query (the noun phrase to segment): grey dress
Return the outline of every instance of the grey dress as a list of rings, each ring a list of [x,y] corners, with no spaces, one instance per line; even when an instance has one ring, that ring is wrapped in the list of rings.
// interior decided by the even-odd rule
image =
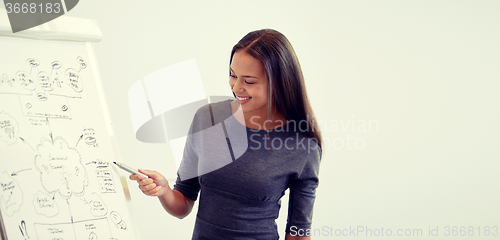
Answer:
[[[301,228],[303,232],[311,227],[315,191],[319,181],[318,177],[320,161],[320,152],[315,141],[302,133],[299,125],[289,123],[282,127],[268,131],[246,128],[231,115],[230,100],[204,106],[198,110],[192,123],[190,133],[187,138],[183,158],[174,188],[190,199],[197,200],[199,194],[199,207],[192,239],[279,239],[276,222],[280,207],[280,200],[286,189],[290,189],[286,233],[298,232]]]

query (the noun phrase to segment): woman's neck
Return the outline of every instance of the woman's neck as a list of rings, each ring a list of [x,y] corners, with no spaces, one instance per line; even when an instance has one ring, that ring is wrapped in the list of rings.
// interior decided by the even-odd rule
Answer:
[[[231,110],[233,115],[237,121],[249,128],[254,129],[265,130],[277,128],[286,124],[287,122],[285,118],[280,114],[275,112],[271,114],[270,119],[267,118],[267,109],[263,109],[262,111],[257,111],[249,113],[244,113],[241,108],[237,101],[231,101]]]

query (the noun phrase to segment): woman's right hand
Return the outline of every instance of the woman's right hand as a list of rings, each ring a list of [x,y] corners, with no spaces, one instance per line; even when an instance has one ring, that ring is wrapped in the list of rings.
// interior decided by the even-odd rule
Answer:
[[[137,181],[139,187],[144,194],[150,196],[160,196],[164,194],[168,191],[172,191],[169,186],[168,182],[164,176],[158,172],[155,171],[139,169],[139,172],[146,174],[150,178],[147,178],[139,174],[133,174],[128,177],[132,180]]]
[[[146,174],[149,178],[144,177],[140,174],[134,174],[129,176],[130,179],[138,182],[139,187],[144,194],[150,196],[157,196],[165,210],[172,215],[179,218],[183,218],[188,215],[191,211],[194,204],[194,200],[187,198],[180,192],[176,190],[172,190],[169,185],[165,177],[161,174],[155,171],[145,170],[139,169],[139,172]]]

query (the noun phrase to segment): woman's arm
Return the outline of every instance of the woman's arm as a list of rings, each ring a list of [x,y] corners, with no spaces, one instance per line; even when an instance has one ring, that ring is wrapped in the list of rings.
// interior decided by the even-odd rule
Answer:
[[[185,197],[182,193],[176,190],[172,190],[168,187],[170,190],[164,194],[158,197],[161,203],[165,210],[173,216],[181,219],[187,216],[191,211],[194,205],[194,201],[190,199]]]
[[[134,175],[130,175],[129,179],[137,181],[141,190],[145,195],[158,197],[164,209],[170,214],[176,217],[181,219],[188,215],[191,211],[195,201],[185,197],[182,193],[176,190],[172,190],[164,176],[159,173],[155,171],[143,170],[140,169],[139,171],[149,176],[149,178],[146,178],[138,174]]]
[[[302,170],[297,173],[290,176],[288,185],[289,189],[289,200],[287,224],[286,229],[288,233],[285,238],[286,240],[295,239],[311,239],[311,237],[304,235],[309,235],[312,222],[313,212],[313,208],[316,197],[316,190],[319,184],[319,173],[320,157],[319,150],[303,153],[307,161],[303,167]]]

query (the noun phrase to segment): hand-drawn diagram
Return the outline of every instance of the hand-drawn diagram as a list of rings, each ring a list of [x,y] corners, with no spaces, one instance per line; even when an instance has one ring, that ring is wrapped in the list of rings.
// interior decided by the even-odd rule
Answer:
[[[102,200],[100,196],[95,193],[93,193],[92,198],[93,199],[89,202],[90,210],[93,216],[99,217],[104,216],[107,214],[108,210],[107,211],[107,207],[105,204]]]
[[[23,194],[21,190],[17,181],[11,177],[11,175],[4,171],[0,177],[1,196],[0,194],[0,204],[2,208],[2,212],[5,212],[8,216],[12,216],[15,212],[19,211],[23,202]]]
[[[100,160],[92,161],[85,164],[79,151],[75,148],[71,147],[63,137],[53,137],[51,130],[48,138],[44,136],[36,147],[34,162],[43,189],[36,192],[33,197],[32,202],[36,214],[49,218],[56,217],[61,213],[61,209],[70,209],[70,217],[66,222],[58,223],[34,223],[38,239],[96,239],[101,238],[108,239],[112,238],[109,222],[106,217],[108,213],[108,207],[100,195],[94,192],[86,199],[86,188],[90,185],[86,165],[92,165],[95,169],[95,174],[101,194],[117,192],[111,168],[109,162]],[[23,194],[19,185],[14,178],[19,172],[32,169],[25,169],[10,174],[4,171],[0,178],[0,184],[2,191],[0,196],[2,211],[11,216],[21,208],[23,201]],[[7,112],[0,112],[0,135],[3,142],[14,143],[16,139],[23,139],[18,134],[18,125],[15,119]],[[92,138],[91,144],[85,144],[81,146],[97,146],[95,128],[84,128],[83,132],[76,142],[77,147],[80,140]],[[87,208],[90,214],[99,219],[88,219],[80,221],[75,221],[72,212],[76,207],[81,212],[82,207]],[[126,223],[116,210],[109,214],[110,221],[120,230],[127,230]],[[81,198],[84,205],[72,207],[69,200],[74,197]],[[40,121],[30,122],[32,126],[47,126],[50,130],[50,123],[47,119],[39,125]],[[27,231],[26,223],[20,232],[24,235]],[[62,207],[57,201],[63,202]]]
[[[39,146],[38,144],[38,154],[35,158],[35,164],[37,169],[41,175],[41,181],[46,191],[50,193],[58,192],[62,197],[67,199],[73,195],[82,196],[85,188],[88,185],[88,181],[85,167],[81,162],[81,158],[79,153],[75,148],[70,148],[65,140],[59,137],[53,140],[44,138]]]
[[[79,140],[77,144],[77,146],[80,141],[80,140],[84,139],[85,143],[85,144],[94,146],[95,147],[99,147],[99,145],[95,136],[95,130],[92,128],[85,128],[84,131],[85,132],[81,135]]]
[[[122,219],[119,213],[115,211],[112,211],[110,215],[111,220],[115,225],[117,228],[125,230],[127,228],[126,224]]]
[[[90,46],[85,43],[53,43],[49,41],[14,40],[0,37],[0,56],[11,56],[0,59],[0,220],[4,223],[8,239],[64,240],[113,239],[126,239],[133,235],[133,228],[127,228],[130,218],[126,204],[122,183],[109,163],[117,160],[113,149],[112,138],[108,136],[109,124],[107,120],[100,82],[95,77],[95,63],[88,64]]]
[[[41,191],[38,191],[33,200],[33,204],[35,208],[37,214],[46,216],[47,217],[51,217],[56,216],[59,212],[59,207],[53,196],[51,196]]]
[[[88,201],[83,198],[89,180],[85,167],[82,161],[81,156],[78,151],[74,148],[69,147],[68,143],[62,137],[57,137],[53,139],[43,138],[37,148],[38,154],[35,158],[35,164],[36,168],[40,174],[42,184],[47,194],[40,191],[35,195],[33,204],[34,204],[38,214],[50,217],[57,215],[59,209],[54,199],[58,192],[60,197],[66,200],[71,214],[71,207],[69,201],[70,197],[82,197],[82,201],[86,203],[90,213],[95,217],[105,217],[108,213],[108,208],[101,196],[93,192]],[[101,219],[93,219],[82,221],[74,221],[72,214],[69,223],[49,224],[35,223],[37,231],[38,237],[46,236],[52,239],[59,237],[63,237],[63,239],[72,238],[74,233],[75,239],[81,239],[81,236],[88,236],[90,239],[107,238],[111,237],[108,222]],[[97,161],[86,164],[96,164],[96,173],[101,193],[112,193],[116,192],[109,162]],[[126,224],[118,213],[114,211],[110,216],[111,220],[121,229],[126,230]],[[102,226],[108,226],[107,229]]]
[[[76,221],[72,223],[50,224],[36,223],[34,224],[38,239],[45,239],[50,240],[54,239],[75,240],[103,239],[111,239],[112,237],[111,231],[107,218],[101,218],[97,219],[80,221]]]
[[[107,206],[101,195],[95,192],[86,194],[86,189],[89,185],[89,173],[87,167],[96,169],[90,173],[95,173],[95,189],[99,189],[101,194],[117,193],[117,191],[109,161],[105,161],[97,159],[84,164],[82,156],[77,148],[80,141],[85,138],[85,144],[80,146],[98,150],[95,128],[89,127],[83,128],[83,132],[76,141],[75,147],[70,147],[67,140],[60,136],[54,137],[51,129],[51,125],[48,118],[38,120],[30,118],[28,126],[48,129],[49,136],[41,138],[40,142],[34,150],[30,145],[34,155],[34,165],[42,188],[35,192],[31,201],[36,214],[48,219],[57,217],[63,212],[69,210],[69,218],[65,221],[58,223],[49,223],[37,222],[33,223],[35,227],[38,239],[57,239],[60,235],[64,239],[81,239],[82,234],[92,239],[104,238],[109,240],[112,236],[108,219],[120,230],[126,230],[126,224],[117,210],[109,214]],[[18,177],[21,172],[33,170],[29,168],[14,171],[10,174],[4,171],[0,177],[0,207],[7,216],[12,216],[21,209],[24,201],[23,192],[19,184],[14,177]],[[18,139],[25,141],[19,134],[19,124],[8,112],[0,111],[0,138],[6,147],[15,146]],[[75,222],[73,211],[81,214],[85,208],[91,218]],[[21,220],[24,224],[19,225],[23,237],[28,232],[25,220]],[[81,199],[80,204],[76,201],[69,201],[73,198]]]
[[[0,139],[10,145],[14,144],[17,140],[18,136],[17,136],[19,131],[17,122],[16,121],[13,117],[8,114],[4,112],[0,112]]]
[[[22,110],[25,116],[33,116],[55,118],[71,118],[69,103],[67,98],[81,98],[81,93],[83,90],[83,81],[79,72],[87,67],[85,60],[79,56],[73,65],[78,66],[78,70],[72,68],[68,68],[63,72],[61,69],[63,64],[59,61],[53,61],[50,65],[46,64],[41,64],[39,60],[32,58],[26,60],[27,70],[20,70],[15,73],[14,77],[10,77],[7,73],[3,73],[0,82],[0,94],[14,94],[18,95]],[[43,67],[51,69],[48,71],[39,70]]]
[[[109,168],[107,169],[101,170],[97,170],[96,172],[101,193],[112,193],[116,192],[116,190],[114,182],[112,177],[112,173],[110,169]]]

